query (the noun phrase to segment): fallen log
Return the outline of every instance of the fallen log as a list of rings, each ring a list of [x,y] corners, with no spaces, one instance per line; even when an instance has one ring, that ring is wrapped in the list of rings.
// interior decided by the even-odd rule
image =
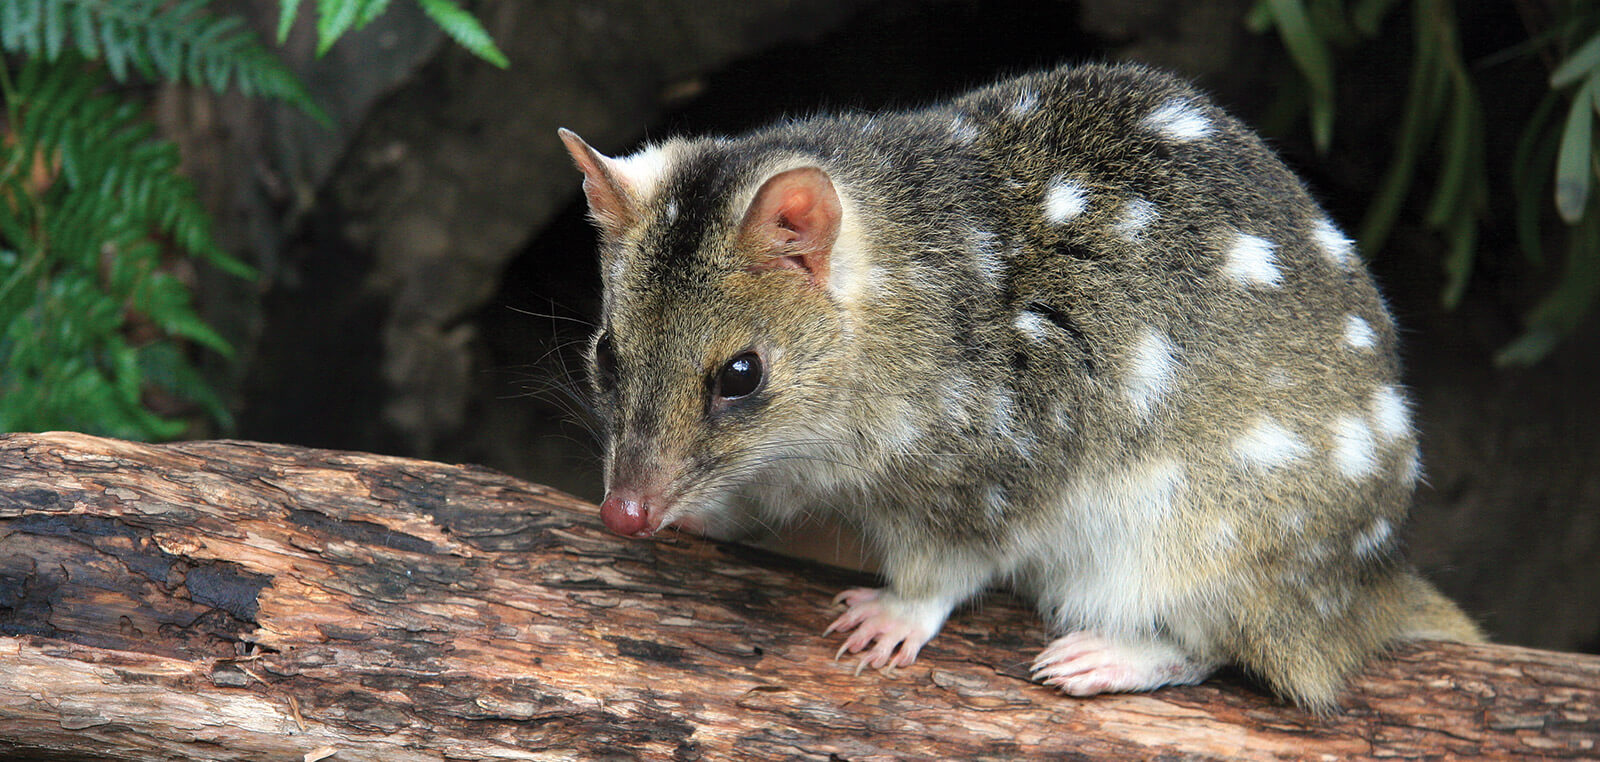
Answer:
[[[628,542],[605,533],[592,505],[483,468],[238,441],[150,445],[54,432],[0,436],[0,758],[408,760],[614,758],[978,759],[1041,756],[1358,759],[1396,756],[1595,757],[1600,739],[1600,657],[1508,647],[1426,643],[1401,648],[1356,679],[1337,716],[1316,717],[1272,698],[1238,675],[1147,694],[1075,700],[1028,681],[1026,665],[1047,638],[1027,609],[1000,595],[956,616],[911,669],[854,675],[854,664],[832,660],[838,638],[821,638],[833,594],[862,575],[687,536]]]

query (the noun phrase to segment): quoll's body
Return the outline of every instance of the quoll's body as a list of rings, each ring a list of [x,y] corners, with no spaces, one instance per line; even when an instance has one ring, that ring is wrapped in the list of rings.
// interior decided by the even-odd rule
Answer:
[[[1395,326],[1352,245],[1258,137],[1182,82],[1142,67],[1093,65],[1025,75],[923,110],[796,119],[737,138],[672,139],[620,160],[604,157],[564,130],[601,233],[605,312],[593,346],[595,389],[608,427],[606,524],[623,535],[644,536],[672,523],[723,536],[822,506],[857,524],[880,559],[888,587],[840,594],[849,609],[832,625],[868,666],[908,665],[954,607],[994,583],[1022,591],[1064,635],[1037,658],[1036,676],[1076,696],[1199,681],[1222,663],[1237,663],[1306,706],[1331,707],[1345,676],[1386,644],[1406,637],[1480,638],[1473,624],[1397,556],[1396,540],[1419,472],[1418,451],[1398,373]]]

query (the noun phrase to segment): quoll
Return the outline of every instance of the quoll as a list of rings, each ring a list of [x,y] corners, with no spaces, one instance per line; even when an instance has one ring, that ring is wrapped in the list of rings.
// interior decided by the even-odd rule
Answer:
[[[1060,636],[1036,657],[1034,676],[1075,696],[1198,682],[1222,664],[1237,664],[1304,707],[1332,709],[1346,677],[1387,645],[1406,638],[1482,639],[1475,625],[1399,556],[1397,534],[1421,470],[1409,398],[1400,381],[1396,326],[1354,247],[1293,174],[1249,129],[1176,77],[1137,65],[1079,65],[1015,77],[922,109],[795,118],[737,137],[670,138],[624,158],[606,158],[566,129],[560,135],[577,164],[600,239],[604,310],[590,348],[591,377],[606,436],[604,523],[616,533],[642,538],[672,525],[725,538],[824,509],[857,526],[880,562],[887,586],[840,593],[846,611],[828,627],[866,667],[909,666],[955,607],[992,585],[1008,585],[1029,598]]]

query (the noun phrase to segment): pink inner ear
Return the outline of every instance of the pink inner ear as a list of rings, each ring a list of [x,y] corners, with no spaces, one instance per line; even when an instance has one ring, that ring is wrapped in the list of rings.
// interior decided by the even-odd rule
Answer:
[[[609,167],[615,161],[599,153],[572,131],[562,128],[557,132],[584,177],[583,188],[592,214],[607,233],[614,234],[633,222],[635,213],[632,197],[623,179]]]
[[[837,193],[828,175],[820,168],[808,167],[782,172],[767,180],[758,192],[747,213],[742,228],[747,239],[760,249],[757,255],[762,258],[752,269],[793,269],[807,273],[813,283],[821,285],[826,281],[832,249],[839,233],[841,206]]]

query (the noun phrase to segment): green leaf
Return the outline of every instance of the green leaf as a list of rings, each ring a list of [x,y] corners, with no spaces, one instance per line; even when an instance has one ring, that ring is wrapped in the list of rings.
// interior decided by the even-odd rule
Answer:
[[[318,19],[317,26],[318,40],[316,52],[318,56],[324,55],[329,48],[353,26],[358,17],[359,6],[351,0],[318,0]]]
[[[300,83],[278,59],[263,49],[238,15],[215,15],[208,11],[208,0],[7,0],[0,0],[0,39],[5,51],[55,60],[69,48],[89,59],[102,58],[114,79],[122,83],[135,72],[151,78],[179,79],[219,89],[234,81],[241,91],[253,91],[292,103],[321,121],[325,120]]]
[[[391,0],[360,0],[360,6],[356,28],[361,28],[372,22],[382,15],[388,8]]]
[[[140,348],[138,354],[141,374],[154,386],[168,391],[184,399],[197,403],[227,432],[231,432],[235,424],[231,411],[206,380],[189,363],[178,346],[171,341],[158,341]]]
[[[1482,119],[1470,81],[1460,69],[1453,69],[1452,74],[1453,92],[1451,112],[1446,123],[1442,149],[1444,165],[1438,177],[1435,196],[1424,218],[1430,226],[1443,226],[1452,216],[1473,211],[1468,208],[1476,178],[1473,173],[1482,171],[1483,159],[1479,150],[1475,150],[1481,143]]]
[[[1244,24],[1248,31],[1257,34],[1265,33],[1273,25],[1273,15],[1271,5],[1271,0],[1258,0],[1246,14]]]
[[[1567,267],[1558,286],[1531,310],[1527,318],[1527,328],[1523,335],[1500,350],[1495,357],[1495,363],[1501,366],[1530,365],[1544,358],[1557,343],[1581,324],[1600,296],[1600,211],[1591,209],[1580,225],[1572,230],[1567,246]]]
[[[1592,176],[1591,165],[1593,153],[1592,138],[1594,116],[1590,111],[1595,107],[1594,99],[1600,98],[1600,73],[1597,73],[1578,91],[1571,105],[1558,150],[1555,189],[1556,207],[1562,219],[1569,224],[1575,224],[1581,217],[1588,199]]]
[[[91,9],[86,5],[79,5],[73,8],[73,31],[72,36],[77,45],[79,54],[88,59],[94,59],[99,56],[98,39]]]
[[[418,0],[420,6],[450,37],[475,55],[502,69],[509,67],[509,61],[495,45],[492,39],[476,18],[449,0]]]
[[[101,40],[101,48],[104,52],[107,65],[114,79],[118,81],[125,81],[128,74],[129,54],[126,48],[119,43],[123,38],[123,34],[117,21],[113,19],[102,19],[99,28]]]
[[[1379,32],[1383,18],[1389,14],[1395,4],[1396,0],[1359,0],[1352,10],[1353,23],[1357,30],[1368,37],[1375,37]]]
[[[1361,249],[1371,254],[1380,251],[1397,221],[1413,181],[1420,153],[1429,136],[1433,133],[1449,87],[1447,71],[1441,63],[1442,48],[1439,40],[1419,23],[1416,35],[1417,48],[1411,74],[1407,100],[1398,130],[1397,143],[1389,168],[1364,217],[1360,233]]]
[[[19,2],[0,2],[0,44],[6,51],[18,51],[22,46],[22,33],[27,28],[22,15],[23,3]]]
[[[1254,30],[1263,30],[1270,24],[1275,24],[1284,45],[1309,89],[1309,93],[1303,93],[1309,114],[1313,143],[1319,153],[1326,152],[1331,145],[1335,113],[1334,73],[1329,40],[1319,29],[1332,36],[1347,33],[1342,24],[1313,23],[1312,13],[1303,0],[1260,0],[1252,9],[1247,24]],[[1319,3],[1319,14],[1337,16],[1337,12],[1325,3]]]
[[[1543,243],[1541,239],[1541,218],[1545,197],[1543,191],[1552,180],[1558,135],[1551,127],[1561,100],[1558,93],[1551,91],[1545,94],[1530,116],[1517,143],[1510,170],[1510,185],[1514,196],[1516,228],[1519,245],[1528,261],[1537,267],[1543,264]]]
[[[1600,32],[1597,32],[1575,51],[1553,71],[1550,77],[1550,87],[1555,88],[1563,88],[1583,80],[1600,70]]]
[[[1497,351],[1493,359],[1495,365],[1501,367],[1513,367],[1533,365],[1547,356],[1552,349],[1557,346],[1563,337],[1559,332],[1541,328],[1533,328],[1527,330],[1516,339]]]
[[[1448,235],[1449,247],[1444,264],[1447,277],[1447,282],[1441,297],[1441,303],[1445,309],[1452,310],[1459,305],[1471,273],[1475,258],[1478,227],[1476,215],[1461,215],[1454,220]]]
[[[43,9],[44,57],[51,62],[59,58],[65,45],[65,40],[67,33],[62,4],[54,2],[46,2]]]
[[[234,271],[249,269],[220,250],[210,236],[210,222],[189,181],[175,174],[179,158],[175,145],[155,139],[140,105],[103,93],[104,76],[70,47],[54,65],[38,57],[27,60],[6,93],[10,132],[26,173],[36,155],[55,157],[62,170],[55,181],[38,193],[19,185],[27,178],[17,171],[0,171],[0,253],[0,284],[0,421],[32,428],[67,428],[120,436],[157,438],[181,435],[188,423],[160,417],[141,407],[148,382],[139,350],[127,344],[125,323],[131,307],[166,332],[170,343],[181,336],[226,355],[229,345],[194,313],[186,285],[160,270],[175,244],[192,255]],[[206,403],[209,413],[225,421],[225,409]],[[192,0],[172,8],[191,11],[199,6]],[[171,243],[157,245],[159,232]]]
[[[227,341],[196,316],[189,303],[189,293],[181,282],[163,273],[156,273],[144,281],[140,292],[135,295],[134,304],[155,323],[170,333],[192,339],[225,356],[231,356],[233,351]]]
[[[280,14],[276,34],[277,41],[280,46],[286,41],[296,17],[301,0],[280,0]]]

